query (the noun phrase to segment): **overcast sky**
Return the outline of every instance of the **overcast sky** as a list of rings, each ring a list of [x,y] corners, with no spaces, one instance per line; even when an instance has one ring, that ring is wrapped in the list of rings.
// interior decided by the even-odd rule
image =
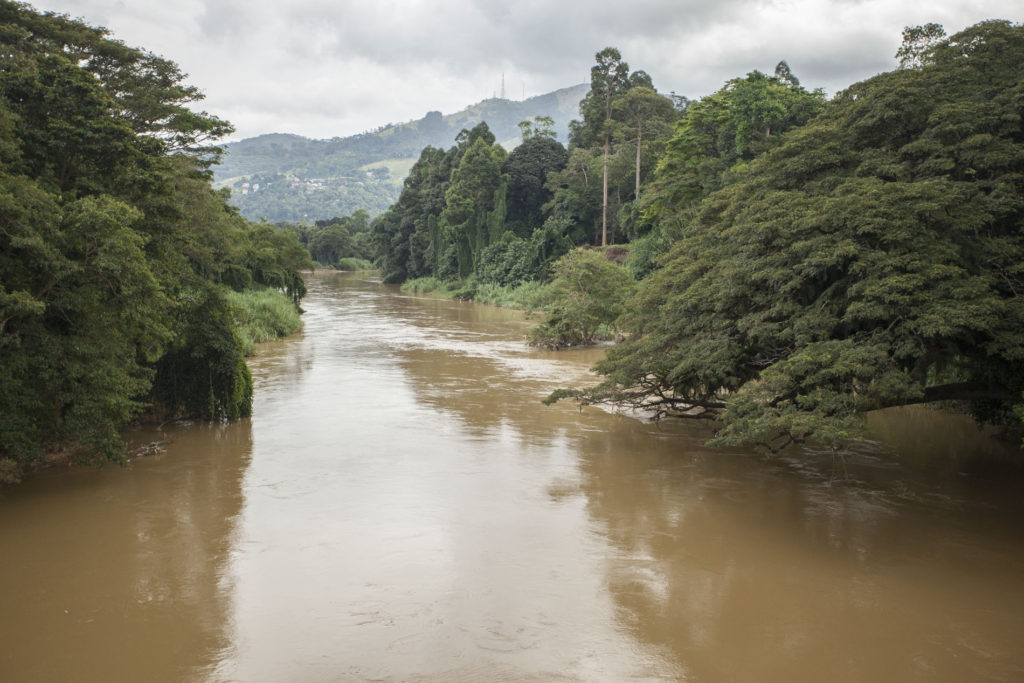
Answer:
[[[277,131],[319,138],[346,136],[381,126],[419,118],[431,109],[451,113],[500,92],[503,72],[507,98],[520,99],[589,80],[595,52],[609,45],[617,47],[633,70],[647,70],[659,91],[697,98],[715,91],[727,80],[755,69],[770,73],[783,58],[806,88],[821,87],[830,95],[852,83],[893,68],[903,26],[938,22],[951,34],[984,19],[999,18],[1021,23],[1024,3],[1017,0],[453,0],[40,0],[30,3],[38,9],[60,12],[109,29],[115,38],[176,61],[207,97],[201,107],[235,124],[234,140]]]

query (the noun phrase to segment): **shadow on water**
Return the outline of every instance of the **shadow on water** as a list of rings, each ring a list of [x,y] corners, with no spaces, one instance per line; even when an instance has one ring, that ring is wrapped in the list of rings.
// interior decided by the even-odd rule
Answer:
[[[1024,632],[1024,593],[1020,579],[1024,561],[1019,542],[1020,503],[1007,497],[995,502],[982,491],[959,483],[951,490],[932,478],[918,490],[946,493],[930,497],[901,495],[879,480],[826,478],[827,464],[815,471],[738,452],[709,451],[684,434],[670,452],[651,448],[640,427],[613,433],[585,435],[580,441],[582,484],[588,510],[618,551],[608,564],[608,584],[624,621],[640,641],[659,644],[696,680],[818,681],[909,680],[1016,680],[1024,670],[1018,643]],[[860,466],[853,466],[853,476],[864,476]]]

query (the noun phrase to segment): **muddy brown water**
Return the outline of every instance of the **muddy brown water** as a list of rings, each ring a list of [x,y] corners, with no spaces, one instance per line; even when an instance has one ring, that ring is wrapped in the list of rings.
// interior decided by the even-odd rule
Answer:
[[[253,419],[230,425],[178,425],[129,435],[138,444],[166,438],[166,450],[121,468],[51,470],[0,496],[0,681],[1015,681],[1024,680],[1024,550],[1019,455],[978,431],[969,420],[917,408],[872,415],[874,439],[840,454],[804,451],[770,459],[747,451],[707,449],[705,428],[692,424],[651,424],[601,411],[538,402],[555,387],[584,383],[599,351],[542,352],[522,344],[528,323],[517,313],[478,305],[410,296],[358,274],[312,277],[303,334],[264,346],[251,363],[257,392]]]

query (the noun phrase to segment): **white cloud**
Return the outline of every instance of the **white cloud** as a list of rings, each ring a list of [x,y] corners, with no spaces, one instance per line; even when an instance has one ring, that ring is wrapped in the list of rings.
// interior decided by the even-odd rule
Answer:
[[[418,118],[429,110],[454,111],[496,93],[504,71],[508,97],[537,94],[588,80],[594,53],[608,45],[616,45],[633,68],[650,72],[658,89],[696,97],[715,91],[724,81],[755,69],[769,72],[784,58],[806,87],[822,87],[830,93],[892,67],[902,27],[936,20],[952,32],[989,17],[1021,21],[1019,0],[936,0],[923,6],[908,0],[736,0],[712,3],[701,0],[633,0],[629,3],[592,0],[520,0],[514,4],[487,0],[296,0],[176,0],[44,0],[35,6],[84,18],[90,24],[107,26],[116,38],[175,60],[207,96],[203,108],[235,123],[238,138],[269,132],[292,132],[319,138],[348,135],[389,123]]]

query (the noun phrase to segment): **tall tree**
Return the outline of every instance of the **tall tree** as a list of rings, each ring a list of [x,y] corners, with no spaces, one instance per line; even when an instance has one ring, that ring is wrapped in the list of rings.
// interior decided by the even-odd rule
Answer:
[[[929,61],[931,52],[946,35],[942,26],[936,23],[928,23],[922,26],[905,27],[902,36],[903,40],[901,46],[895,55],[898,60],[899,68],[903,69],[920,67]]]
[[[724,187],[704,198],[697,215],[660,269],[644,282],[625,319],[632,340],[612,349],[597,369],[607,378],[598,388],[577,395],[589,402],[608,401],[650,406],[669,414],[699,406],[718,418],[716,444],[755,443],[772,450],[811,439],[835,445],[858,431],[865,411],[894,405],[956,399],[970,402],[978,419],[1009,420],[1024,388],[1024,199],[1018,189],[1024,169],[1024,129],[1019,109],[1024,93],[1019,67],[1024,60],[1024,27],[995,21],[981,23],[935,45],[924,66],[886,73],[844,90],[811,122],[784,135],[780,145],[732,171]]]
[[[673,124],[678,118],[678,113],[670,99],[658,94],[653,88],[646,85],[634,85],[612,104],[616,118],[620,122],[621,136],[627,139],[631,138],[635,147],[635,174],[634,199],[639,201],[641,192],[642,160],[645,141],[664,141],[671,133]],[[660,145],[651,151],[650,157],[656,157],[661,151]],[[643,72],[637,72],[634,76]]]
[[[544,205],[551,200],[552,194],[545,184],[549,173],[561,171],[566,166],[568,155],[564,145],[545,135],[532,135],[510,153],[502,166],[502,172],[508,176],[506,225],[520,237],[528,237],[542,222],[542,210]]]
[[[776,66],[774,72],[774,77],[782,83],[791,86],[800,86],[800,81],[792,72],[790,67],[786,61],[782,59]]]
[[[723,186],[728,170],[737,164],[747,161],[782,142],[778,134],[807,123],[824,108],[824,94],[819,90],[810,92],[797,85],[753,71],[744,77],[731,79],[717,92],[689,105],[675,127],[674,134],[667,143],[664,156],[659,160],[654,186],[646,204],[654,218],[669,220],[677,213],[690,211],[694,203]]]
[[[407,279],[445,271],[446,245],[436,221],[445,207],[445,195],[458,152],[455,147],[447,151],[428,146],[423,151],[406,178],[398,201],[372,222],[371,239],[383,280],[387,282],[401,282]]]
[[[536,137],[546,137],[553,140],[557,137],[554,128],[555,123],[553,118],[549,116],[536,116],[520,122],[516,125],[520,128],[522,141],[525,142]]]
[[[580,110],[583,117],[582,123],[572,122],[570,142],[577,146],[588,146],[591,141],[599,140],[603,147],[601,245],[607,245],[608,203],[608,163],[611,147],[613,102],[629,88],[629,64],[623,61],[620,53],[616,48],[608,47],[595,54],[596,65],[591,68],[591,89],[580,105]]]
[[[504,227],[487,222],[497,203],[504,201],[506,182],[501,173],[501,166],[505,158],[505,152],[500,146],[493,144],[493,134],[490,144],[484,136],[477,137],[469,145],[456,168],[452,171],[450,184],[445,194],[445,208],[441,214],[440,219],[456,248],[460,277],[466,277],[472,272],[477,254],[490,242],[496,231],[499,237]],[[503,225],[504,217],[503,212],[499,219]]]

